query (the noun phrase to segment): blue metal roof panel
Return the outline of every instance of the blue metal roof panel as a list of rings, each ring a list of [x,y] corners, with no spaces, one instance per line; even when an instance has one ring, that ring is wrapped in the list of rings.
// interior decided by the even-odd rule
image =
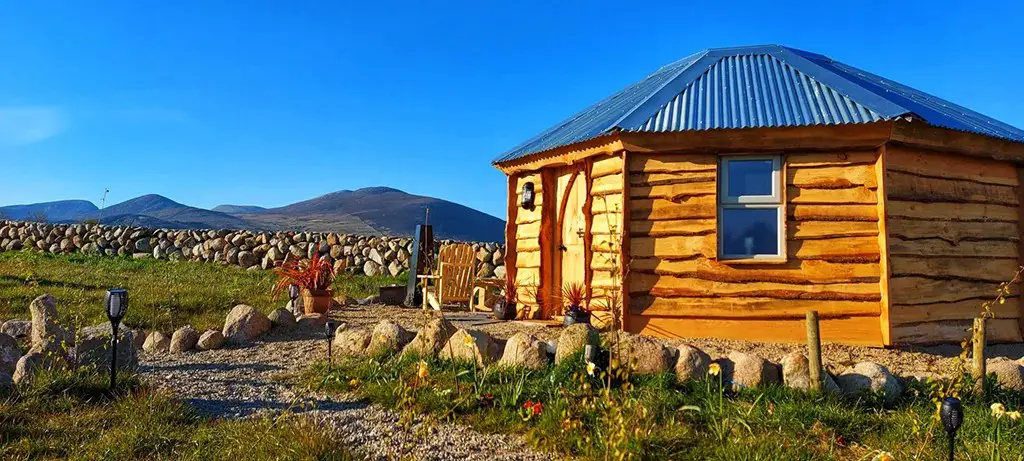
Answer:
[[[665,66],[639,82],[599,102],[495,159],[495,163],[512,160],[534,153],[594,138],[618,129],[650,132],[867,123],[914,115],[933,125],[1024,142],[1024,131],[949,102],[814,53],[774,45],[706,50]]]

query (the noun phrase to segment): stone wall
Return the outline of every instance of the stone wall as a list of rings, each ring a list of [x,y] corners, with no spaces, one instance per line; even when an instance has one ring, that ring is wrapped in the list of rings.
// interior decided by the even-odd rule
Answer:
[[[225,230],[175,230],[89,224],[57,224],[9,221],[0,221],[0,251],[37,251],[53,253],[80,253],[128,257],[139,259],[151,258],[174,261],[189,260],[236,265],[250,270],[267,269],[296,258],[309,259],[316,253],[329,256],[336,261],[336,265],[354,273],[370,275],[396,275],[408,269],[413,242],[411,238],[399,237],[284,231],[275,233]],[[477,254],[477,272],[479,276],[504,276],[504,246],[497,243],[472,242]],[[435,241],[435,247],[456,243],[450,240]]]

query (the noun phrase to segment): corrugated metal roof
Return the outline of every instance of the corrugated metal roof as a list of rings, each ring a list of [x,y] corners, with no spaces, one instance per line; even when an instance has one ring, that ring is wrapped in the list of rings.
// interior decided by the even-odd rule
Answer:
[[[637,83],[592,106],[496,158],[495,163],[516,159],[533,153],[590,139],[618,130],[652,132],[866,123],[912,116],[933,125],[1024,142],[1024,131],[936,97],[830,59],[822,55],[775,45],[706,50],[666,66]]]

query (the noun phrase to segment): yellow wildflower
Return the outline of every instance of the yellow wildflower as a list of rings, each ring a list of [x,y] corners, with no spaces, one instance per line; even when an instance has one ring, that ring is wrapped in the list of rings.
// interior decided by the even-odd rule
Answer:
[[[708,368],[708,374],[712,376],[718,376],[721,372],[721,368],[719,364],[717,363],[711,363]]]
[[[1001,403],[993,403],[990,407],[992,416],[996,417],[998,419],[1005,415],[1006,411],[1005,406]]]
[[[588,375],[593,376],[594,376],[595,370],[597,369],[596,364],[593,363],[588,361],[587,364],[586,368]]]
[[[1022,414],[1018,411],[1013,411],[1011,412],[1007,412],[1006,415],[1010,420],[1016,421],[1020,420]]]
[[[359,384],[359,380],[358,378],[354,378],[349,381],[349,385],[350,387],[354,387],[358,385]]]
[[[421,360],[418,365],[418,369],[417,376],[421,379],[423,379],[427,377],[429,373],[428,372],[428,367],[426,362]]]
[[[884,451],[879,451],[872,459],[872,461],[892,461],[895,459],[891,453]]]
[[[464,337],[463,341],[466,346],[473,346],[475,342],[473,337],[471,335],[467,334]]]

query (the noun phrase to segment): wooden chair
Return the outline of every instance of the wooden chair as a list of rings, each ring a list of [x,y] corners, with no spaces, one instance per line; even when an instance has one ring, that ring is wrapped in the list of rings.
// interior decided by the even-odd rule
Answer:
[[[469,303],[475,280],[475,253],[470,245],[466,244],[447,245],[440,250],[437,261],[437,267],[434,275],[422,275],[417,277],[421,280],[423,292],[423,309],[426,310],[428,305],[439,311],[443,305],[458,303]]]

